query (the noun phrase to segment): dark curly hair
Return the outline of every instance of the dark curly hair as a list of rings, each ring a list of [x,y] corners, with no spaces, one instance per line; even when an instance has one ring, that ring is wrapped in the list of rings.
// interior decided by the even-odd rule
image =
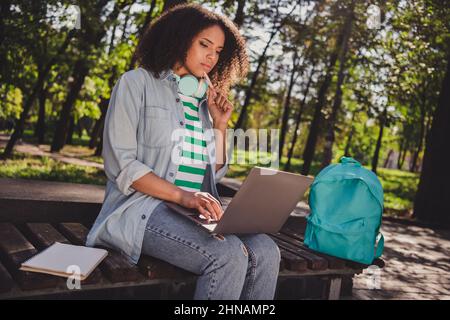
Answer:
[[[233,22],[225,17],[210,11],[197,4],[181,4],[173,7],[148,26],[139,42],[135,52],[136,58],[140,66],[152,72],[155,77],[159,78],[161,72],[174,66],[176,62],[186,62],[187,54],[195,36],[203,30],[214,25],[221,27],[225,35],[225,42],[217,63],[208,75],[216,88],[224,94],[228,94],[230,87],[241,79],[246,77],[248,70],[248,58],[246,50],[246,42]]]

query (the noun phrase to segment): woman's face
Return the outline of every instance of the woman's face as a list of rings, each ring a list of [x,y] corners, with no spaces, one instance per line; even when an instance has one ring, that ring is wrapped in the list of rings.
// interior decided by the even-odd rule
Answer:
[[[214,25],[205,29],[195,36],[192,44],[187,53],[186,64],[177,70],[175,70],[175,73],[181,76],[190,73],[199,78],[202,77],[204,72],[209,73],[214,67],[218,61],[220,52],[223,48],[225,40],[225,35],[222,29],[218,25]]]

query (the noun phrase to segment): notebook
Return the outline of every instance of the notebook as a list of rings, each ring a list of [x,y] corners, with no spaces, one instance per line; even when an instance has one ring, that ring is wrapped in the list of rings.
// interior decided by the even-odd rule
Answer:
[[[64,277],[68,277],[73,276],[74,269],[79,270],[80,274],[80,280],[85,280],[107,255],[108,251],[103,249],[72,245],[55,242],[54,244],[21,264],[20,270],[25,271],[44,273]],[[69,269],[70,266],[76,266]]]

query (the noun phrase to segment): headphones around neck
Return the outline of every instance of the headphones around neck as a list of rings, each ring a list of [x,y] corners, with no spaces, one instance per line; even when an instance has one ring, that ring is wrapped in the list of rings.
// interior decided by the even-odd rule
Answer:
[[[193,97],[198,98],[203,98],[207,90],[208,86],[205,79],[201,78],[199,80],[194,76],[190,74],[185,75],[181,77],[176,74],[174,74],[176,81],[178,85],[179,92],[184,95]]]

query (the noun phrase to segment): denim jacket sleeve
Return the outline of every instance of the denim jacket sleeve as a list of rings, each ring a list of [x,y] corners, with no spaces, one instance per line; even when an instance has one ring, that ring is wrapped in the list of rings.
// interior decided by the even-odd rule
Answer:
[[[229,157],[228,152],[226,152],[225,157],[225,161],[224,166],[223,166],[218,170],[216,171],[215,176],[215,183],[217,184],[226,174],[229,168],[228,169],[229,163]]]
[[[135,191],[131,186],[133,182],[150,172],[154,172],[152,168],[137,160],[137,134],[139,118],[139,114],[143,104],[144,88],[143,81],[139,79],[139,74],[127,72],[123,74],[115,86],[112,92],[105,122],[104,135],[103,153],[105,172],[110,180],[115,181],[119,190],[125,195],[129,195]]]

